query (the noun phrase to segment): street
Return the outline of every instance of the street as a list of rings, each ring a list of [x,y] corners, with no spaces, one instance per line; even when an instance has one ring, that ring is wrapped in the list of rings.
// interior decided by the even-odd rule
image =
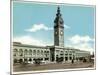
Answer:
[[[72,63],[74,64],[70,63],[59,63],[45,64],[40,65],[30,64],[25,64],[27,65],[23,64],[24,65],[20,64],[17,64],[13,66],[13,70],[14,72],[27,71],[34,71],[47,70],[61,69],[68,69],[81,68],[93,68],[94,66],[94,64],[92,63],[85,63],[80,62],[76,63]]]

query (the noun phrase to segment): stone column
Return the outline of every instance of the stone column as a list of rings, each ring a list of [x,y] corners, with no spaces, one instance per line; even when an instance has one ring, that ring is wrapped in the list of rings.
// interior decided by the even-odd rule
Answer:
[[[54,59],[56,63],[56,49],[55,51],[55,59]]]
[[[72,54],[72,60],[73,58],[73,52]]]
[[[35,50],[36,54],[35,52],[35,60],[37,57],[37,50]]]
[[[68,60],[69,63],[69,50],[68,52],[68,56],[67,54]]]
[[[49,53],[49,63],[51,59],[50,58],[50,50]]]
[[[24,50],[22,50],[22,55],[23,61],[24,63]]]
[[[43,58],[43,62],[44,60],[44,55],[45,57],[44,52],[43,50],[43,56],[42,54]]]
[[[32,49],[31,61],[33,64],[33,51]]]
[[[63,55],[64,53],[63,57],[64,57],[63,60],[64,64],[65,62],[65,51],[63,51]]]
[[[16,57],[18,58],[19,61],[19,48],[16,53]]]

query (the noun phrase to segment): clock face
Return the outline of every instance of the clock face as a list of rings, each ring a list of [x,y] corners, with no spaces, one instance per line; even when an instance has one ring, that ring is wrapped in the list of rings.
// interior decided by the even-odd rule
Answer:
[[[61,30],[60,34],[62,35],[63,33]]]

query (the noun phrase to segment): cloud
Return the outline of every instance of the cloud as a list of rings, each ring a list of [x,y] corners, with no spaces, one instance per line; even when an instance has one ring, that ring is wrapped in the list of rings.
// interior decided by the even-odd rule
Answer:
[[[41,46],[46,46],[46,43],[43,41],[32,37],[27,35],[27,36],[14,37],[13,41],[16,42],[20,42],[24,44],[34,45]]]
[[[82,36],[76,35],[72,37],[69,39],[72,43],[73,41],[73,44],[76,44],[88,42],[92,41],[93,43],[94,39],[93,39],[88,36]]]
[[[49,27],[45,26],[47,25],[41,24],[34,24],[32,27],[32,28],[24,30],[30,32],[35,32],[41,30],[49,31],[47,30],[53,30],[53,28]]]
[[[91,44],[85,43],[83,44],[75,44],[77,45],[73,44],[75,45],[71,44],[73,45],[69,44],[68,43],[67,47],[71,47],[77,49],[84,51],[89,51],[91,53],[95,52],[94,48],[89,45]]]
[[[95,48],[94,49],[94,39],[88,36],[89,35],[85,36],[75,35],[73,36],[72,36],[68,38],[67,39],[65,42],[65,47],[70,47],[82,50],[89,51],[92,53],[93,52]],[[47,46],[48,45],[49,46],[53,44],[52,42],[44,42],[44,41],[40,39],[34,38],[32,36],[26,35],[24,36],[22,36],[14,37],[13,41],[16,42],[20,42],[24,44],[34,45],[41,46]],[[92,41],[93,43],[91,43]]]
[[[68,25],[64,24],[64,28],[66,29],[70,29],[70,27]]]
[[[82,50],[89,51],[92,53],[93,52],[95,48],[94,47],[94,40],[95,42],[94,38],[92,38],[87,35],[85,36],[75,35],[73,36],[72,36],[68,38],[67,39],[66,45],[67,47],[71,47]]]
[[[53,27],[48,27],[44,24],[34,24],[31,28],[27,29],[24,30],[30,32],[35,32],[41,30],[46,30],[44,31],[53,30]],[[64,24],[64,28],[67,29],[71,28],[69,26]]]

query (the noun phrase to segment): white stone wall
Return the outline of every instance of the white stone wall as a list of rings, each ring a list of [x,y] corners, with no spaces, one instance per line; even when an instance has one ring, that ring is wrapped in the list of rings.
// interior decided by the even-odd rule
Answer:
[[[38,59],[38,58],[42,59],[43,62],[47,62],[50,63],[51,62],[50,59],[50,54],[51,56],[50,51],[50,47],[38,47],[36,46],[37,47],[33,46],[29,47],[31,46],[25,46],[27,47],[23,46],[18,45],[19,46],[14,45],[16,46],[13,46],[13,60],[19,60],[17,61],[22,60],[24,62],[26,59],[28,62],[29,63],[33,63],[34,61],[34,59]],[[66,62],[70,62],[73,60],[71,59],[77,60],[77,58],[83,57],[87,57],[91,54],[89,52],[85,51],[78,50],[73,48],[64,48],[56,47],[54,50],[54,58],[56,62],[56,57],[60,58],[63,57],[63,61]]]
[[[27,60],[31,59],[32,61],[31,62],[35,61],[32,59],[42,58],[44,62],[45,61],[50,61],[50,50],[48,48],[44,47],[43,48],[37,47],[29,48],[31,47],[23,47],[17,46],[13,46],[13,61],[15,59],[20,60],[21,58],[24,62],[24,59],[28,59]],[[45,58],[48,58],[48,60],[45,60]]]

